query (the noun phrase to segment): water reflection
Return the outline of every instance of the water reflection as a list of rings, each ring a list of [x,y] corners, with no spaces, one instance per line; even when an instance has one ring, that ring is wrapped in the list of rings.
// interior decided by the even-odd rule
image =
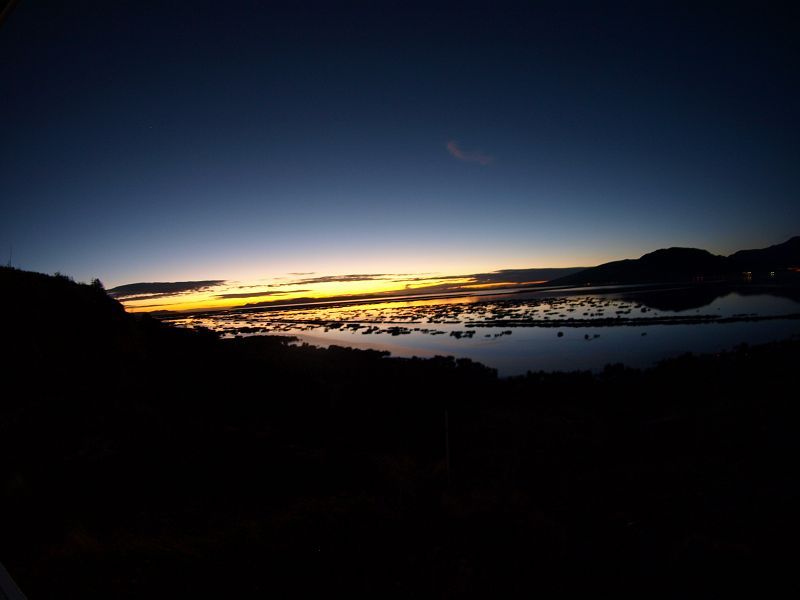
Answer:
[[[211,328],[227,336],[275,334],[292,335],[313,345],[339,345],[387,350],[398,356],[426,356],[441,354],[468,357],[494,367],[504,376],[539,369],[598,369],[610,362],[621,362],[642,367],[661,358],[684,352],[715,352],[742,343],[758,343],[800,334],[800,303],[792,290],[740,290],[684,287],[645,289],[629,286],[625,288],[552,290],[548,292],[445,298],[359,304],[234,311],[184,317],[174,320],[179,326]]]
[[[795,310],[800,302],[800,292],[792,288],[748,288],[744,287],[733,290],[726,287],[695,288],[691,287],[675,287],[635,291],[624,293],[622,297],[631,301],[636,301],[656,310],[677,312],[706,307],[718,300],[722,300],[719,304],[730,305],[738,303],[742,311],[746,308],[752,308],[755,304],[759,309],[760,314],[767,307],[778,307],[782,310]]]

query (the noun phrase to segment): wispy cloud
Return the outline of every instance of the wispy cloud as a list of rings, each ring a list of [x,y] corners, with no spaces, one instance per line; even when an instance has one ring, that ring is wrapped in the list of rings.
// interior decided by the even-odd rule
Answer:
[[[295,282],[302,284],[327,283],[336,282],[348,282],[381,280],[391,275],[389,274],[349,274],[347,275],[343,275],[323,276],[305,279]]]
[[[439,282],[436,287],[446,288],[457,290],[464,286],[506,284],[516,285],[533,282],[546,281],[571,274],[583,269],[582,267],[574,268],[545,268],[511,269],[501,270],[483,273],[463,274],[459,275],[421,276],[395,280],[396,283],[408,283]]]
[[[451,140],[446,145],[448,152],[457,159],[467,162],[476,162],[483,166],[490,164],[493,161],[493,157],[478,151],[469,151],[462,149],[457,141]]]
[[[475,277],[475,275],[447,275],[437,276],[424,276],[412,277],[404,279],[397,279],[393,281],[396,283],[416,282],[425,281],[435,281],[450,280],[463,279],[468,278]]]
[[[165,282],[145,282],[122,285],[108,290],[109,295],[117,299],[140,300],[148,300],[166,296],[170,296],[178,294],[203,291],[207,290],[212,287],[225,283],[225,280],[205,280],[203,281]]]
[[[347,274],[345,275],[337,275],[321,276],[310,278],[297,279],[286,282],[270,284],[270,287],[281,287],[295,285],[308,285],[328,283],[355,282],[367,281],[390,280],[395,277],[405,277],[409,274]]]
[[[350,302],[374,300],[425,297],[440,294],[474,293],[482,288],[489,292],[493,289],[506,288],[510,289],[543,284],[547,281],[583,270],[584,266],[573,268],[542,268],[498,270],[493,272],[457,275],[414,277],[406,275],[407,279],[399,279],[389,280],[395,283],[414,282],[431,284],[412,287],[407,283],[404,287],[377,292],[316,297],[303,297],[288,299],[272,299],[246,304],[244,308],[275,306],[330,305],[339,302]],[[371,274],[372,275],[342,275],[315,278],[319,281],[326,282],[335,281],[354,281],[371,280],[388,276]]]
[[[432,273],[370,273],[333,275],[299,278],[279,283],[263,283],[255,285],[227,280],[217,280],[174,282],[138,283],[116,287],[108,291],[123,302],[158,300],[166,301],[169,296],[179,301],[181,297],[194,292],[203,291],[213,293],[209,300],[255,300],[240,306],[244,308],[275,306],[317,305],[375,299],[429,296],[439,294],[473,293],[477,290],[485,290],[536,285],[579,271],[584,267],[570,268],[552,268],[508,269],[482,273],[439,275]],[[320,284],[364,282],[383,281],[382,291],[357,292],[355,288],[336,295],[327,295],[315,286]],[[174,302],[140,305],[135,309],[171,308]],[[316,296],[288,297],[306,292],[313,292]]]
[[[215,298],[223,299],[240,298],[249,298],[265,296],[284,295],[292,293],[305,292],[312,291],[307,289],[297,289],[293,290],[273,291],[248,292],[246,293],[228,293],[215,295]]]

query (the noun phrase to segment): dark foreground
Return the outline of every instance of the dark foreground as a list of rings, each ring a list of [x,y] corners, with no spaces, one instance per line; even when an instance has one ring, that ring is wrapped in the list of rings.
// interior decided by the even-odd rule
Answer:
[[[604,373],[538,374],[502,381],[480,364],[449,359],[387,359],[378,352],[288,346],[276,337],[225,340],[128,315],[98,287],[77,285],[65,280],[0,268],[4,351],[0,413],[0,559],[29,598],[291,598],[345,593],[351,597],[554,597],[582,593],[645,597],[717,596],[727,592],[760,593],[793,585],[800,528],[800,494],[797,377],[800,341],[774,344],[713,356],[679,358],[643,372],[610,366]]]

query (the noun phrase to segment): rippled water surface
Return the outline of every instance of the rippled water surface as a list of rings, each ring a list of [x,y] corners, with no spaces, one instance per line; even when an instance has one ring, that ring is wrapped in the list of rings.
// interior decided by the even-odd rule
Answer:
[[[328,306],[238,310],[172,319],[179,326],[212,328],[225,336],[274,334],[295,336],[305,342],[321,346],[338,345],[386,350],[397,356],[423,356],[446,355],[471,358],[498,369],[500,375],[522,374],[529,370],[599,369],[609,363],[621,362],[633,366],[646,366],[667,357],[689,352],[699,353],[726,350],[742,343],[761,343],[800,335],[800,303],[794,294],[768,289],[729,290],[681,288],[599,290],[595,288],[499,295]]]

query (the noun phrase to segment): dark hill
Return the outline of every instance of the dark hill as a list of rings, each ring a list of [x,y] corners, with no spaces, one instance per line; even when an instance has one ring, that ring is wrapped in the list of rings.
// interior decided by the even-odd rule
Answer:
[[[766,249],[740,251],[728,257],[719,256],[702,249],[686,248],[677,248],[661,249],[644,255],[638,259],[630,259],[606,263],[571,275],[550,281],[549,284],[560,285],[586,285],[645,283],[690,281],[701,279],[741,278],[742,271],[755,271],[757,275],[764,277],[771,271],[783,271],[792,266],[800,265],[800,237],[795,237],[786,242]]]
[[[0,315],[3,327],[7,366],[20,377],[25,373],[40,384],[65,384],[60,393],[85,390],[90,386],[119,386],[119,380],[130,376],[129,385],[138,385],[134,373],[144,365],[176,353],[172,361],[179,363],[215,336],[198,334],[165,326],[148,316],[128,315],[120,303],[108,295],[99,280],[89,284],[77,283],[62,274],[53,276],[0,266]]]
[[[639,283],[690,279],[694,276],[706,273],[721,273],[724,258],[699,249],[685,248],[670,248],[658,250],[644,255],[639,259],[628,259],[606,263],[548,283],[558,285],[570,285],[618,283]]]
[[[764,249],[741,250],[728,257],[728,261],[732,268],[742,271],[771,270],[785,269],[791,267],[800,267],[800,236],[796,236],[781,244],[774,245]]]

